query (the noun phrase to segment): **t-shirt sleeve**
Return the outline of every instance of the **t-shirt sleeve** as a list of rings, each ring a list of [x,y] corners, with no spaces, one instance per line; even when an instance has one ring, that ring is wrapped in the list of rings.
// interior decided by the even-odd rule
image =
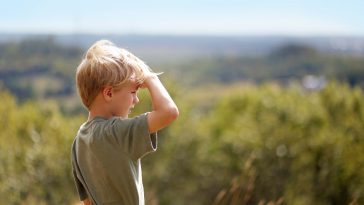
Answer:
[[[133,160],[136,160],[157,149],[157,133],[149,133],[149,130],[147,118],[148,113],[146,113],[133,118],[122,119],[124,118],[115,118],[112,124],[112,134],[115,138],[116,142],[120,145],[123,150],[128,153]]]
[[[76,187],[77,191],[79,195],[79,199],[82,201],[88,198],[88,196],[86,190],[80,180],[78,179],[76,171],[74,166],[75,166],[73,163],[73,167],[72,171]]]

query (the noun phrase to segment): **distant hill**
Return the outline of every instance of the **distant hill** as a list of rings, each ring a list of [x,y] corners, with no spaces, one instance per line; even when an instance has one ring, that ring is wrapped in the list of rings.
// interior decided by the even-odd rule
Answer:
[[[0,34],[0,88],[5,87],[21,100],[49,98],[58,98],[69,99],[75,96],[74,78],[75,70],[85,50],[95,41],[103,38],[110,39],[118,45],[128,49],[147,62],[155,71],[165,71],[171,78],[175,77],[182,86],[204,86],[212,83],[219,84],[227,84],[239,81],[248,81],[256,84],[273,81],[285,84],[293,81],[300,81],[308,76],[314,76],[306,79],[324,79],[334,79],[346,82],[354,86],[364,87],[364,37],[308,38],[278,37],[238,37],[184,36],[142,36],[138,35],[122,36],[111,35],[107,36],[91,35],[19,35]]]
[[[273,81],[284,85],[293,81],[301,81],[307,77],[312,76],[316,79],[331,80],[337,80],[345,82],[353,86],[359,86],[364,88],[364,56],[357,56],[333,54],[324,53],[304,44],[287,44],[276,48],[266,55],[253,57],[247,56],[224,56],[209,58],[204,58],[172,64],[163,68],[162,70],[175,74],[178,81],[182,82],[186,85],[202,85],[212,83],[219,83],[228,84],[240,81],[246,81],[258,84]]]
[[[62,45],[74,46],[78,46],[84,49],[91,45],[95,41],[101,39],[109,39],[118,45],[126,48],[144,59],[148,62],[154,63],[169,62],[177,60],[182,60],[205,57],[222,56],[261,56],[269,53],[278,47],[288,44],[303,44],[311,47],[321,52],[334,54],[347,55],[364,56],[364,37],[357,37],[353,36],[343,37],[302,37],[280,36],[181,36],[159,35],[94,35],[84,34],[62,35],[49,35],[5,34],[0,34],[0,42],[19,41],[30,38],[37,39],[51,38]]]

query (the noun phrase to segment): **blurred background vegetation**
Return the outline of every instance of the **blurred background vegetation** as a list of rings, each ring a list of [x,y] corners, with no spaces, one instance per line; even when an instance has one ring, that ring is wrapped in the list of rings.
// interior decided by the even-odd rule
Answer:
[[[148,205],[253,204],[325,205],[364,204],[364,79],[364,53],[348,51],[334,52],[306,42],[286,41],[266,47],[259,47],[260,39],[256,39],[257,44],[250,45],[247,49],[253,53],[231,52],[236,47],[221,47],[226,39],[210,39],[217,44],[203,43],[210,46],[204,48],[199,44],[204,40],[158,38],[157,44],[163,46],[146,48],[126,43],[112,35],[108,37],[121,46],[126,45],[132,52],[146,60],[156,72],[166,72],[160,77],[170,91],[179,107],[181,113],[179,119],[171,126],[160,132],[158,151],[146,157],[143,162],[143,172],[146,201]],[[70,158],[70,148],[79,126],[88,116],[76,94],[74,79],[75,70],[87,46],[100,36],[94,36],[88,41],[79,44],[51,36],[28,37],[0,41],[0,164],[0,204],[22,205],[27,204],[77,204],[78,200],[71,173]],[[139,91],[141,100],[133,116],[149,110],[151,105],[146,91]],[[164,55],[168,52],[182,51],[175,45],[183,45],[184,54]],[[223,53],[212,52],[218,50],[227,51]],[[146,42],[156,41],[155,37]],[[167,39],[167,43],[159,40]]]

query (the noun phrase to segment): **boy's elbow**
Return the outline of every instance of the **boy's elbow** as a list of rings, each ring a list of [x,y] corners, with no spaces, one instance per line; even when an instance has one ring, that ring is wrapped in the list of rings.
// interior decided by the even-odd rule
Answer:
[[[179,111],[177,107],[175,106],[167,106],[160,110],[156,110],[151,112],[148,116],[148,123],[150,133],[153,133],[167,126],[177,119],[179,115]]]
[[[177,106],[176,106],[171,110],[173,110],[171,116],[172,114],[173,121],[177,119],[179,115],[179,111]]]
[[[167,121],[171,122],[175,121],[178,117],[179,115],[179,111],[177,107],[178,106],[172,106],[169,108],[168,109],[167,113],[168,117],[169,120]]]

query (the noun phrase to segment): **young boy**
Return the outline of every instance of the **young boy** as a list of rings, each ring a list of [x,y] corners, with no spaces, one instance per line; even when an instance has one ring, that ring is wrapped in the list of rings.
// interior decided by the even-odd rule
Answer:
[[[156,132],[169,124],[176,119],[179,113],[177,107],[158,78],[143,61],[127,51],[118,47],[106,40],[100,40],[90,47],[77,69],[76,80],[79,93],[83,103],[89,111],[88,120],[80,128],[72,146],[72,163],[74,179],[80,199],[84,204],[103,205],[144,205],[144,193],[140,158],[157,149],[157,136]],[[152,111],[133,118],[127,118],[130,111],[139,101],[137,94],[138,88],[148,88],[151,98],[153,107]]]

